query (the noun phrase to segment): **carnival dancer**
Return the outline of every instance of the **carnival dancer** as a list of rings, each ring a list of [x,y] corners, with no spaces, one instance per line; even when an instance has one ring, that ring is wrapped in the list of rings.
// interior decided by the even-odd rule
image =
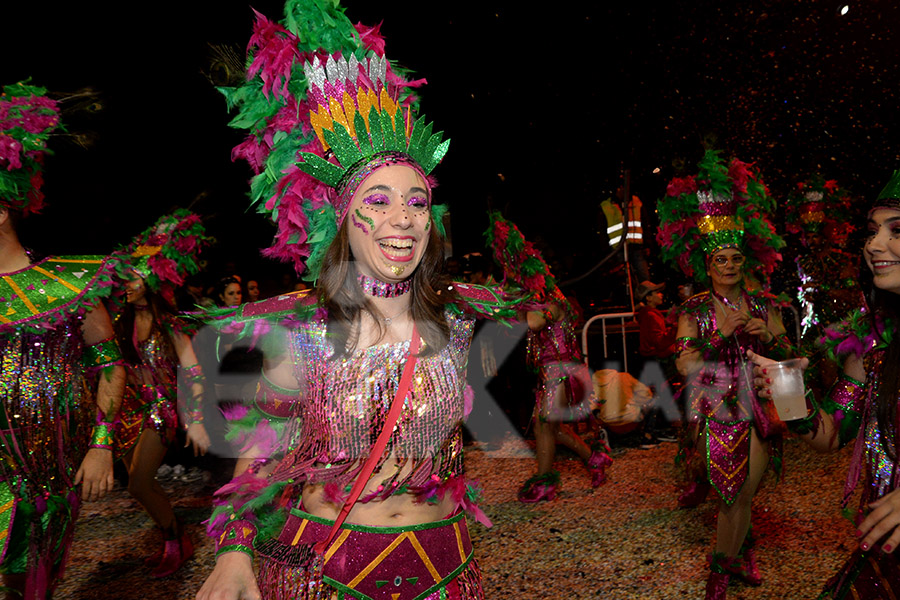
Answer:
[[[43,600],[51,595],[63,573],[81,502],[99,499],[113,487],[113,421],[121,401],[124,373],[110,319],[101,301],[113,289],[114,262],[99,256],[54,256],[40,259],[22,245],[17,234],[18,221],[42,210],[43,165],[49,135],[61,125],[58,103],[47,96],[46,89],[21,83],[4,87],[0,102],[0,358],[0,524],[2,584],[8,597]],[[96,393],[88,386],[91,379],[97,381]]]
[[[524,483],[518,494],[518,499],[526,504],[555,499],[561,474],[553,468],[557,444],[562,444],[577,454],[585,463],[591,475],[591,486],[598,487],[606,481],[606,467],[613,463],[608,454],[609,448],[604,438],[598,437],[594,450],[588,446],[569,423],[591,418],[590,398],[592,385],[587,366],[583,361],[575,330],[580,314],[558,287],[552,273],[538,250],[526,240],[516,225],[506,219],[498,212],[491,212],[491,224],[486,234],[488,247],[492,248],[494,260],[503,270],[504,283],[513,283],[531,293],[531,298],[520,313],[520,320],[528,324],[528,362],[537,372],[536,399],[533,417],[538,472]]]
[[[176,433],[180,419],[186,432],[186,447],[191,444],[195,455],[206,453],[211,442],[203,423],[202,400],[205,380],[193,348],[187,323],[177,315],[174,292],[187,276],[199,272],[198,253],[209,241],[199,217],[184,209],[177,209],[141,234],[123,251],[128,257],[128,271],[124,273],[126,302],[115,315],[114,324],[119,345],[126,361],[127,385],[122,407],[116,425],[116,449],[128,472],[128,491],[145,509],[161,532],[162,544],[145,562],[152,568],[151,577],[162,577],[172,574],[194,553],[191,539],[175,515],[168,497],[156,479],[156,474]],[[183,402],[179,403],[179,366],[185,379]]]
[[[315,293],[284,324],[283,352],[268,354],[256,403],[271,413],[291,416],[284,436],[265,434],[248,438],[254,459],[245,472],[218,492],[218,506],[208,526],[217,543],[217,566],[197,595],[200,600],[264,597],[269,600],[319,598],[483,598],[463,508],[486,520],[477,508],[475,487],[465,478],[461,426],[465,413],[465,371],[475,312],[493,316],[516,315],[485,288],[451,283],[442,275],[441,207],[433,203],[431,172],[445,154],[449,142],[411,114],[408,84],[382,54],[383,42],[375,28],[353,27],[336,4],[288,1],[285,20],[279,25],[260,15],[251,42],[250,81],[239,90],[226,91],[246,117],[258,115],[247,141],[235,151],[255,165],[254,197],[279,225],[274,244],[265,254],[292,261],[316,283]],[[261,559],[258,580],[251,567],[254,553]],[[235,311],[242,316],[266,308],[252,306]],[[246,329],[259,332],[259,323],[250,320]],[[265,337],[278,339],[276,327]]]
[[[789,428],[811,446],[820,452],[833,452],[856,440],[847,477],[842,505],[846,506],[861,480],[864,484],[855,520],[857,547],[837,574],[827,582],[820,600],[841,600],[855,598],[882,600],[893,598],[900,587],[900,570],[896,550],[900,542],[900,467],[897,450],[898,431],[897,410],[900,391],[900,332],[900,171],[895,171],[890,181],[870,205],[863,256],[867,267],[860,275],[869,306],[855,311],[842,323],[828,330],[823,341],[833,357],[842,362],[842,371],[820,407],[809,393],[806,398],[813,404],[807,419],[789,422]],[[766,368],[773,361],[751,352],[760,396],[771,397],[770,378]]]
[[[683,302],[678,322],[678,370],[685,378],[689,446],[684,451],[692,482],[678,500],[683,507],[700,504],[712,485],[719,496],[719,509],[706,598],[723,598],[731,575],[753,585],[759,585],[760,577],[750,542],[751,503],[772,454],[779,452],[781,426],[777,418],[771,419],[754,395],[744,355],[747,349],[783,354],[790,350],[778,311],[762,289],[779,258],[778,250],[783,244],[765,216],[774,210],[774,201],[752,166],[733,158],[727,165],[714,150],[705,151],[697,176],[673,179],[658,206],[661,224],[658,236],[664,258],[710,289]]]

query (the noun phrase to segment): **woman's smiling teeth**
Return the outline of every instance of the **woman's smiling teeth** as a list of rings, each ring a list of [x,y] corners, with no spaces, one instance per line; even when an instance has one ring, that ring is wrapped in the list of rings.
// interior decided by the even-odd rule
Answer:
[[[873,268],[884,268],[899,265],[900,261],[872,261]]]
[[[405,260],[412,257],[414,245],[414,240],[411,238],[383,238],[378,241],[379,246],[384,254],[390,258],[395,259],[401,259]]]

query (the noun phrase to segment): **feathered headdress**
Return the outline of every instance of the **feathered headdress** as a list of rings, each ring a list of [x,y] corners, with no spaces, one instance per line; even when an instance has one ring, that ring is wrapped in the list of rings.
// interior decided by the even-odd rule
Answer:
[[[160,218],[155,224],[136,237],[121,253],[125,255],[124,264],[139,275],[153,292],[160,293],[169,303],[174,303],[174,291],[185,282],[186,276],[200,272],[199,253],[212,242],[212,238],[206,235],[205,229],[199,216],[186,209],[178,209],[173,212]]]
[[[851,223],[850,207],[852,198],[850,192],[838,186],[835,180],[825,180],[820,174],[815,174],[805,181],[798,183],[794,191],[788,196],[785,206],[785,223],[787,233],[799,236],[804,246],[808,246],[808,235],[819,234],[835,247],[841,248],[845,246],[849,236],[855,228]]]
[[[259,212],[269,214],[278,227],[273,245],[262,254],[294,264],[297,271],[312,281],[317,277],[324,252],[335,235],[356,187],[373,169],[386,164],[408,164],[426,177],[446,153],[449,142],[412,114],[417,101],[410,91],[425,80],[407,81],[402,71],[384,57],[384,42],[377,27],[352,26],[337,3],[323,0],[287,0],[284,20],[278,25],[257,12],[257,22],[248,47],[247,83],[237,88],[220,88],[231,107],[240,109],[230,125],[250,131],[245,141],[233,149],[232,158],[246,158],[256,173],[251,185],[251,200]]]
[[[543,304],[551,300],[560,303],[565,312],[572,317],[577,316],[577,312],[558,287],[556,280],[540,252],[532,243],[528,241],[514,223],[505,219],[499,211],[490,211],[489,215],[490,225],[485,234],[487,247],[491,248],[494,261],[503,270],[503,284],[509,284],[522,289],[532,297],[527,304]]]
[[[784,245],[768,218],[775,208],[775,202],[752,165],[733,158],[727,165],[716,150],[707,150],[699,164],[698,175],[673,179],[668,185],[666,196],[658,201],[657,208],[660,225],[657,236],[663,260],[704,285],[708,284],[707,258],[718,250],[731,247],[740,249],[746,256],[746,269],[757,277],[764,286],[782,255],[777,251]]]
[[[25,215],[39,212],[43,206],[44,195],[41,190],[43,183],[42,167],[45,155],[52,152],[46,146],[52,132],[61,127],[59,109],[56,102],[46,96],[47,89],[29,85],[26,81],[4,87],[0,100],[0,205],[20,211]]]

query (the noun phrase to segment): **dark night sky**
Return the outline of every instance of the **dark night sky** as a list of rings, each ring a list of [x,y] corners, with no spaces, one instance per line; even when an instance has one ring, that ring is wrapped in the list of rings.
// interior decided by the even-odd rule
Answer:
[[[673,175],[691,171],[702,154],[702,139],[716,139],[716,147],[758,165],[776,198],[783,198],[794,182],[816,170],[865,197],[877,192],[900,162],[897,116],[899,10],[893,1],[849,2],[849,14],[839,16],[839,2],[592,2],[559,4],[565,13],[527,10],[521,2],[468,2],[426,3],[398,0],[390,3],[345,1],[350,20],[372,24],[382,20],[388,55],[430,81],[422,91],[422,112],[452,139],[450,153],[435,173],[441,182],[437,199],[451,203],[455,250],[467,251],[479,248],[488,204],[501,209],[533,239],[544,239],[558,255],[577,256],[570,274],[575,275],[605,254],[597,230],[597,205],[614,189],[623,169],[630,169],[633,191],[651,205]],[[250,3],[206,0],[160,1],[149,3],[20,3],[4,9],[2,83],[27,78],[56,92],[90,86],[102,91],[102,112],[72,123],[99,133],[97,145],[86,151],[56,139],[46,175],[47,210],[27,225],[30,245],[52,252],[106,252],[145,228],[164,212],[205,194],[194,206],[220,241],[215,256],[259,268],[256,249],[267,244],[272,230],[261,215],[245,213],[248,167],[229,162],[230,148],[242,139],[230,128],[224,102],[201,73],[208,63],[207,42],[246,45],[254,19]],[[282,17],[282,2],[261,0],[251,5],[274,20]]]

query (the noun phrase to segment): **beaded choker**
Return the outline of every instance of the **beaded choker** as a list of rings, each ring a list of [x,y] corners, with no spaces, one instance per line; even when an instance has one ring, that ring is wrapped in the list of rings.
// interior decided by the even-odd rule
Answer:
[[[387,283],[374,278],[369,277],[361,273],[357,273],[357,279],[364,292],[369,295],[384,298],[391,298],[403,295],[410,291],[411,287],[411,279],[407,279],[396,283]]]

